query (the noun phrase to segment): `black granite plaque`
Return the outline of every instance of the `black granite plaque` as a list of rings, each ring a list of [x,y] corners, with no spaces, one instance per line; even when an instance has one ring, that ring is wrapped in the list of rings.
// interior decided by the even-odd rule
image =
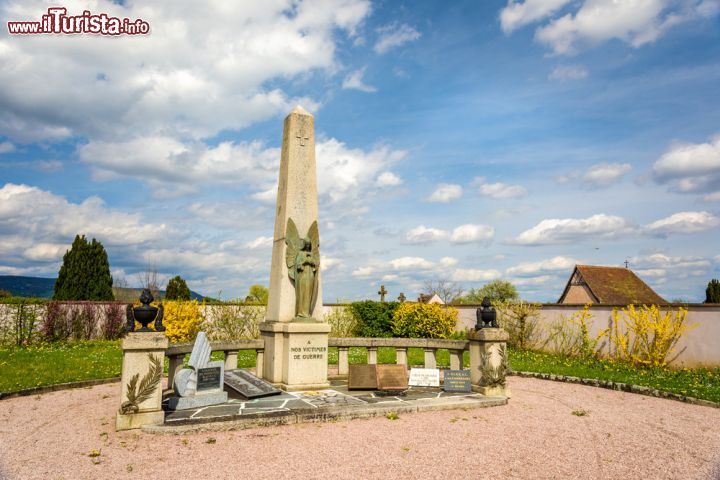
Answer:
[[[271,384],[242,369],[235,369],[231,370],[226,370],[224,376],[224,383],[226,385],[246,398],[251,399],[280,394],[281,390],[278,389]]]
[[[209,367],[205,368],[199,368],[197,371],[197,386],[196,391],[200,392],[206,390],[221,389],[222,385],[220,377],[221,373],[221,367]]]
[[[348,386],[348,390],[377,390],[378,384],[376,365],[364,364],[357,365],[349,365]]]
[[[408,389],[408,378],[406,366],[401,364],[400,365],[394,364],[380,365],[376,365],[377,373],[378,390],[404,390]]]
[[[471,386],[470,370],[445,370],[444,375],[444,391],[451,392],[472,392]]]

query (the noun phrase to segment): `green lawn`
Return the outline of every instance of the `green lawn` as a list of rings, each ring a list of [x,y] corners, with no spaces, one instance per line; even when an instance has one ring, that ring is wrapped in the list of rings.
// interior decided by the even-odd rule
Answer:
[[[47,344],[23,348],[0,349],[0,391],[11,391],[46,385],[93,379],[100,379],[121,376],[122,354],[119,341],[86,341],[79,342]]]
[[[90,341],[41,345],[22,349],[0,349],[0,391],[11,391],[45,385],[92,379],[115,377],[120,375],[122,356],[119,341]],[[512,370],[555,374],[641,385],[693,397],[720,402],[720,368],[712,369],[679,370],[663,369],[638,369],[625,365],[601,360],[567,358],[543,353],[509,350],[509,365]],[[239,351],[238,366],[244,368],[255,366],[255,351]],[[365,363],[368,359],[364,348],[350,348],[349,359],[351,364]],[[380,363],[395,363],[395,352],[393,348],[378,348],[378,359]],[[407,351],[410,365],[422,366],[424,357],[423,350],[412,348]],[[449,353],[445,350],[439,350],[437,356],[438,367],[449,367]],[[338,358],[337,348],[329,348],[329,364],[337,364]],[[469,367],[469,354],[465,351],[464,365]],[[222,359],[222,352],[215,352],[212,359]]]

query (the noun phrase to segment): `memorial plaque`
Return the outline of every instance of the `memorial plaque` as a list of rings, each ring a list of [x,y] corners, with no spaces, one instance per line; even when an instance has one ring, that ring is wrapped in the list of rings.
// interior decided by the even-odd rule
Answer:
[[[378,379],[376,365],[370,364],[362,364],[360,365],[349,365],[348,386],[348,390],[377,390],[378,386]]]
[[[281,390],[278,389],[271,384],[242,369],[235,369],[231,370],[226,370],[224,376],[224,384],[248,399],[251,399],[280,394]]]
[[[444,375],[444,391],[449,392],[472,392],[471,385],[470,370],[445,370]]]
[[[221,375],[222,367],[208,367],[206,368],[199,368],[197,371],[197,386],[196,391],[198,392],[206,390],[222,389]]]
[[[419,368],[412,368],[410,372],[409,384],[410,386],[429,387],[440,387],[439,376],[439,369]]]
[[[408,387],[408,379],[406,365],[398,365],[390,364],[388,365],[376,365],[377,375],[378,390],[406,390]]]

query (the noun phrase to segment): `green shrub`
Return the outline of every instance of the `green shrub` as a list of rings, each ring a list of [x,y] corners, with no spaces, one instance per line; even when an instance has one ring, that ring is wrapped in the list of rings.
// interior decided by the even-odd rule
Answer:
[[[8,346],[12,345],[20,347],[25,347],[31,345],[35,340],[37,336],[36,328],[37,324],[37,307],[31,302],[17,302],[8,307],[10,322],[3,327],[0,333],[0,344],[4,346]]]
[[[260,306],[236,304],[217,304],[207,308],[206,318],[204,327],[210,340],[225,340],[256,339],[260,337],[259,324],[264,318],[266,309],[264,306]]]
[[[364,301],[354,302],[349,306],[350,310],[356,321],[355,335],[359,337],[393,337],[392,323],[393,315],[399,304],[398,302],[377,302],[376,301]]]
[[[451,336],[455,328],[458,312],[455,308],[436,304],[410,303],[402,303],[395,311],[392,323],[392,330],[394,335],[398,337],[415,338],[447,338]]]
[[[191,300],[191,293],[189,288],[186,282],[183,278],[178,275],[174,277],[169,280],[166,289],[165,296],[165,300]]]
[[[541,332],[538,324],[541,308],[540,304],[521,301],[501,301],[492,303],[497,312],[497,319],[500,327],[505,329],[509,334],[508,346],[521,349],[531,349],[537,346]]]
[[[342,307],[333,307],[324,315],[324,319],[331,327],[330,337],[339,338],[352,337],[357,328],[357,322],[355,318],[352,314],[349,308],[341,306]]]

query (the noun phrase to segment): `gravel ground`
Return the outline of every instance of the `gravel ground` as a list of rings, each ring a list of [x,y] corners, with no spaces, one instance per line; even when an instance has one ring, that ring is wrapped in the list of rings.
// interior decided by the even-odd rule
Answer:
[[[114,432],[114,418],[120,386],[116,383],[88,388],[0,401],[0,479],[90,479],[133,478],[141,479],[272,478],[383,478],[457,479],[461,478],[584,479],[720,479],[720,409],[584,386],[533,379],[512,377],[510,383],[513,395],[509,405],[485,409],[443,411],[402,415],[397,421],[380,418],[331,423],[257,428],[231,432],[211,432],[181,435],[150,435],[137,432]],[[94,449],[101,453],[96,457],[88,456]]]

